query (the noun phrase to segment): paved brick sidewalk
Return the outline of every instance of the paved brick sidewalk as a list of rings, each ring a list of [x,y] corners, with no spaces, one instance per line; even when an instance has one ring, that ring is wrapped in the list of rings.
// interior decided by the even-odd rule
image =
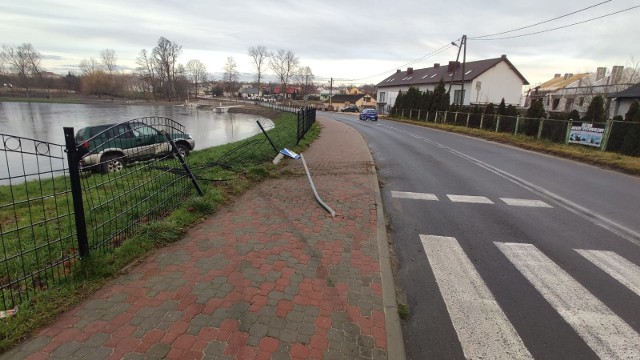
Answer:
[[[183,240],[159,251],[104,288],[17,348],[3,355],[2,359],[30,358],[157,359],[390,359],[388,338],[395,342],[402,338],[394,326],[394,334],[388,334],[389,316],[394,317],[395,303],[384,305],[380,258],[384,269],[386,244],[379,249],[379,222],[377,184],[371,157],[365,143],[356,131],[332,120],[320,119],[323,129],[320,137],[304,154],[320,197],[338,213],[334,219],[316,202],[300,160],[286,160],[295,176],[267,181],[250,190],[235,202],[190,230]],[[385,280],[386,291],[394,286]]]

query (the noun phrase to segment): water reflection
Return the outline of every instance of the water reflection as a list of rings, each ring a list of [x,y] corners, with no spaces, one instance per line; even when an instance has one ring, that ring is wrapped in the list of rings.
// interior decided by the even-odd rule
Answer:
[[[255,115],[239,114],[223,114],[183,106],[81,104],[28,103],[0,102],[0,133],[64,145],[63,127],[73,127],[76,131],[84,126],[117,123],[142,117],[153,116],[167,117],[182,124],[195,140],[197,150],[241,140],[261,132],[255,120],[259,120],[267,128],[274,126],[270,120]],[[23,175],[40,171],[36,166],[40,161],[35,156],[22,154],[9,154],[0,147],[0,178],[6,179],[9,166],[13,168],[12,176],[19,172]]]

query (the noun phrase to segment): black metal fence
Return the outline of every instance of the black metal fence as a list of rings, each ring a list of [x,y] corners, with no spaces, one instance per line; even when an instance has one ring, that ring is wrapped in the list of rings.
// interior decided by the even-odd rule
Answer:
[[[316,120],[316,111],[315,107],[307,107],[299,109],[297,113],[297,132],[296,143],[297,145],[311,127],[312,127]]]
[[[518,116],[512,116],[478,113],[469,113],[442,111],[429,111],[410,109],[401,109],[392,114],[395,117],[421,121],[454,125],[497,132],[528,136],[557,143],[565,143],[569,141],[572,127],[582,125],[580,121],[546,118],[529,118]],[[622,152],[629,155],[640,156],[640,123],[627,121],[607,120],[609,121],[592,123],[593,126],[602,129],[602,140],[596,144],[603,151]],[[631,138],[630,134],[639,134]]]
[[[0,243],[2,254],[0,265],[0,308],[11,308],[26,300],[36,291],[48,288],[72,273],[79,260],[93,252],[118,246],[142,225],[163,217],[195,189],[201,191],[183,156],[192,149],[192,141],[181,125],[167,118],[148,117],[117,124],[92,127],[79,131],[75,138],[73,128],[65,128],[66,146],[2,134],[0,173]]]
[[[25,300],[34,291],[48,288],[51,282],[57,282],[66,276],[71,270],[77,260],[74,213],[67,160],[64,146],[32,139],[4,134],[0,134],[0,233],[2,257],[0,264],[0,310],[11,308]]]
[[[260,101],[259,105],[276,110],[293,113],[297,114],[297,132],[296,145],[300,141],[311,127],[312,127],[316,120],[316,108],[312,106],[302,107],[293,107],[275,103],[261,102]]]

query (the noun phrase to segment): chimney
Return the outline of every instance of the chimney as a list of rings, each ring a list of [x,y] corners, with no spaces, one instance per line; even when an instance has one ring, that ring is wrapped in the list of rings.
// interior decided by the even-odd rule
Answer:
[[[455,61],[449,61],[448,67],[447,71],[450,72],[454,71],[455,69],[459,67],[460,63]]]
[[[407,70],[407,75],[411,75],[413,73],[413,69],[412,67],[408,67]]]
[[[615,84],[619,83],[622,79],[622,77],[624,66],[613,66],[611,76],[610,84]]]
[[[554,77],[554,79],[561,77],[561,74],[555,74]]]
[[[402,71],[399,69],[397,69],[396,74],[400,73]]]
[[[569,78],[569,74],[567,73],[565,73],[564,76],[564,80],[568,79]]]
[[[501,57],[501,59],[506,60],[507,59],[507,55],[506,54],[502,54]]]
[[[596,82],[604,78],[605,77],[607,68],[605,67],[598,67],[596,71],[596,78],[595,80]]]
[[[440,66],[440,64],[438,63],[434,63],[434,67],[433,65],[434,68],[439,68]]]

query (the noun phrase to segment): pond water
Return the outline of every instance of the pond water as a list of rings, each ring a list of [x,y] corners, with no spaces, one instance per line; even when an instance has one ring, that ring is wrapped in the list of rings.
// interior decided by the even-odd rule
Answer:
[[[199,110],[194,107],[169,105],[136,105],[82,104],[0,102],[0,134],[2,138],[0,145],[0,185],[8,184],[8,177],[21,176],[32,179],[34,174],[47,170],[58,170],[63,168],[62,159],[52,161],[48,158],[3,150],[14,149],[41,154],[49,153],[60,158],[66,157],[61,150],[65,145],[63,127],[73,127],[75,132],[80,128],[90,125],[117,123],[143,117],[154,116],[167,117],[183,125],[188,133],[194,138],[197,150],[241,140],[257,134],[261,131],[256,121],[259,120],[267,130],[273,126],[271,120],[259,116],[235,113],[215,113],[211,110]],[[18,146],[18,140],[10,136],[34,139],[39,142],[22,141]],[[40,141],[63,145],[59,147],[39,143]]]
[[[48,103],[24,103],[0,102],[0,133],[29,138],[64,145],[63,127],[74,127],[75,131],[89,125],[117,123],[142,117],[153,116],[167,117],[185,126],[187,132],[193,136],[196,142],[196,150],[242,140],[261,132],[255,120],[259,120],[267,128],[273,125],[271,121],[259,116],[243,114],[215,113],[210,110],[198,110],[192,107],[165,105],[161,106],[145,105],[64,104]]]

